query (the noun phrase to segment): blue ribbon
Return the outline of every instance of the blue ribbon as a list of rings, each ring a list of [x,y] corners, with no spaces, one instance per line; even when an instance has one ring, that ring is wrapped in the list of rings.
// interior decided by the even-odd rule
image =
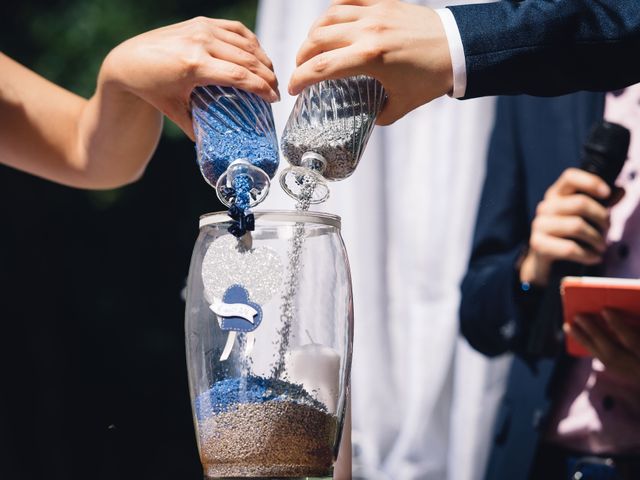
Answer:
[[[236,237],[241,237],[248,231],[255,231],[255,219],[253,213],[248,213],[238,206],[234,204],[228,209],[228,215],[234,220],[228,228],[229,233],[230,233]]]

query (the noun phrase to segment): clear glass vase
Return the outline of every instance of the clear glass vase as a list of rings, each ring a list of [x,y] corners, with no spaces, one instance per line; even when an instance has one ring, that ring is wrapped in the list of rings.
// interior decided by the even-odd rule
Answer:
[[[382,84],[375,79],[367,76],[355,76],[341,79],[323,81],[305,88],[297,98],[281,138],[281,145],[283,154],[291,166],[284,170],[280,177],[280,183],[287,194],[298,200],[308,194],[304,188],[310,183],[314,185],[309,204],[322,203],[329,197],[329,189],[325,180],[335,181],[345,179],[353,173],[358,164],[386,98],[386,94]]]
[[[339,217],[328,214],[272,211],[255,213],[255,230],[239,239],[227,232],[231,220],[225,212],[202,216],[189,272],[185,329],[190,389],[199,450],[206,478],[285,478],[330,477],[338,450],[348,392],[351,359],[353,315],[350,273],[345,249],[341,238]]]

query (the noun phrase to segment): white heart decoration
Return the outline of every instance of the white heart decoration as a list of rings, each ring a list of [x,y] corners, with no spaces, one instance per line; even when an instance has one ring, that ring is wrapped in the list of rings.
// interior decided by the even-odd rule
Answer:
[[[281,289],[283,266],[278,254],[273,250],[265,246],[244,250],[238,248],[238,241],[233,235],[225,235],[211,242],[203,259],[202,268],[202,274],[205,296],[209,303],[214,303],[223,297],[225,292],[230,285],[237,284],[245,287],[251,300],[262,305],[275,295]]]

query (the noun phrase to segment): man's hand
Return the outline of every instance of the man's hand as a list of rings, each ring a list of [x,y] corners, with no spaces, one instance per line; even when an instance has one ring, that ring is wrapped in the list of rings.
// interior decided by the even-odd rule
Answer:
[[[638,325],[640,325],[640,318],[628,313],[612,310],[604,310],[601,317],[594,315],[577,315],[572,325],[564,324],[565,333],[571,336],[585,347],[593,356],[597,358],[606,366],[607,370],[613,373],[630,386],[640,387],[640,331]]]
[[[312,27],[297,56],[297,68],[294,72],[289,85],[289,92],[296,96],[305,87],[323,80],[365,74],[378,79],[384,86],[388,95],[386,104],[378,119],[378,124],[384,125],[393,123],[410,111],[452,90],[453,76],[448,42],[439,16],[433,9],[401,2],[397,0],[334,0],[331,7]]]
[[[600,177],[576,168],[568,168],[547,191],[543,200],[538,205],[532,225],[528,252],[521,265],[520,272],[520,280],[542,286],[547,284],[551,266],[554,261],[570,261],[586,265],[594,265],[600,263],[606,247],[606,233],[609,227],[609,210],[595,199],[607,200],[611,194],[610,188]]]
[[[105,60],[99,76],[98,93],[108,90],[109,102],[118,102],[118,93],[122,92],[123,101],[136,102],[132,95],[153,106],[172,120],[193,139],[193,130],[190,115],[190,94],[195,86],[212,84],[237,87],[258,94],[269,102],[279,99],[276,80],[271,62],[260,46],[255,35],[240,22],[200,17],[191,20],[150,31],[128,40],[114,49]]]

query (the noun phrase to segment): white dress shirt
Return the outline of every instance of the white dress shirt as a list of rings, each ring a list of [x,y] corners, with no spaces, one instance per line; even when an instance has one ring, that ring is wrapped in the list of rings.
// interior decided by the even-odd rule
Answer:
[[[466,66],[464,49],[460,33],[453,13],[447,8],[435,9],[443,24],[449,47],[453,72],[453,89],[450,95],[454,98],[459,98],[464,97],[466,89],[467,80],[466,73]]]

